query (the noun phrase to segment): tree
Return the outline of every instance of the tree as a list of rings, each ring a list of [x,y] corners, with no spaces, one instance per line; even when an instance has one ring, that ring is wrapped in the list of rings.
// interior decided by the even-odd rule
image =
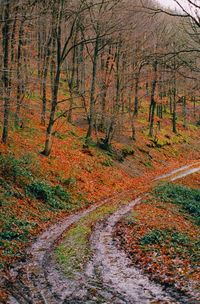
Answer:
[[[4,3],[3,8],[3,18],[2,35],[3,57],[3,71],[2,75],[3,87],[4,111],[3,129],[2,138],[2,142],[6,144],[8,137],[9,120],[10,112],[10,72],[9,67],[10,45],[10,35],[11,23],[10,19],[11,9],[11,5],[10,0],[6,0]]]

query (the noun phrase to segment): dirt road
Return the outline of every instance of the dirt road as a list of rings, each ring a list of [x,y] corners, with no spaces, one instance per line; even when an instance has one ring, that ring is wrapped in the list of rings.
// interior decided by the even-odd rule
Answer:
[[[70,226],[99,208],[109,200],[103,202],[97,206],[93,206],[87,210],[70,216],[61,222],[51,227],[38,237],[35,243],[27,251],[28,257],[26,261],[20,263],[14,267],[5,283],[10,293],[8,304],[41,303],[47,304],[82,303],[90,304],[95,303],[113,303],[117,304],[124,303],[195,303],[195,300],[189,299],[170,289],[165,289],[160,285],[153,282],[139,270],[131,265],[131,262],[124,252],[118,249],[113,239],[113,233],[116,223],[127,213],[131,210],[134,205],[139,203],[141,199],[140,197],[115,211],[112,215],[107,215],[103,221],[97,222],[94,230],[91,236],[90,244],[93,254],[85,268],[81,273],[77,273],[74,279],[67,279],[59,270],[58,266],[52,258],[52,254],[55,243],[59,239],[63,232],[70,228]],[[174,180],[193,173],[200,170],[200,162],[182,167],[165,175],[160,177],[169,180]]]

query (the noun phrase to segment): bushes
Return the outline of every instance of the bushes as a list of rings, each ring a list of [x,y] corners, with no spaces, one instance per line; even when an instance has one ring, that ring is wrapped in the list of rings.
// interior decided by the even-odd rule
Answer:
[[[36,181],[27,186],[26,190],[27,194],[34,196],[36,199],[41,200],[50,206],[54,209],[63,209],[67,210],[72,208],[71,199],[71,195],[60,186],[58,185],[54,187],[44,182]]]
[[[0,241],[1,253],[0,266],[0,270],[4,268],[5,265],[9,266],[10,262],[6,263],[6,260],[3,259],[7,258],[9,262],[9,259],[15,257],[22,258],[23,254],[21,250],[21,245],[22,241],[23,243],[27,242],[29,234],[29,230],[20,230],[18,231],[10,228],[10,230],[2,230],[0,233]]]
[[[33,183],[27,186],[27,192],[28,194],[32,194],[36,199],[42,200],[46,202],[47,201],[51,198],[52,194],[52,188],[50,186],[43,182],[33,182]]]
[[[0,155],[0,175],[6,180],[10,182],[13,182],[19,185],[22,185],[32,178],[32,174],[30,169],[29,167],[31,163],[31,159],[26,156],[18,160],[11,154],[7,154],[9,155]]]
[[[190,243],[188,236],[177,231],[174,232],[170,230],[161,230],[155,229],[153,230],[140,239],[140,244],[143,245],[149,245],[160,244],[164,242],[170,241],[171,244],[176,245],[189,245]]]
[[[200,190],[196,189],[191,189],[183,186],[177,185],[170,183],[169,183],[157,187],[154,191],[154,195],[159,198],[165,202],[169,202],[177,204],[181,206],[183,210],[187,211],[193,218],[199,226],[200,224]]]
[[[77,181],[75,177],[70,177],[66,179],[65,179],[58,177],[58,179],[60,182],[61,183],[66,186],[70,188],[70,187],[74,187],[75,186]]]
[[[122,149],[122,154],[123,158],[125,158],[130,155],[134,155],[135,151],[134,150],[131,146],[127,146]]]
[[[194,240],[187,235],[178,231],[170,229],[154,229],[142,237],[139,241],[140,244],[143,248],[146,251],[152,250],[158,253],[161,248],[165,248],[165,254],[169,257],[174,258],[178,256],[185,259],[187,256],[190,260],[192,264],[193,262],[195,266],[198,261],[200,257],[199,254],[199,240],[195,238]]]
[[[4,224],[0,233],[0,242],[3,247],[5,241],[14,241],[12,240],[26,241],[29,234],[30,229],[31,229],[36,225],[35,223],[31,223],[28,221],[21,219],[16,218],[18,217],[12,216],[8,218],[7,218],[5,223]]]
[[[101,164],[106,167],[112,167],[113,165],[113,161],[109,158],[108,158],[104,160]]]
[[[16,159],[12,153],[7,155],[0,155],[0,186],[2,186],[4,190],[4,196],[14,196],[18,198],[23,198],[23,191],[25,190],[26,194],[34,196],[35,198],[44,202],[52,208],[55,209],[62,209],[67,210],[72,208],[71,199],[69,192],[65,191],[60,185],[54,186],[54,187],[42,181],[34,180],[35,176],[32,174],[32,170],[31,166],[33,165],[32,156],[31,154],[25,154],[21,159]],[[69,186],[77,182],[73,179],[68,179],[65,183]],[[18,188],[22,188],[19,190]]]

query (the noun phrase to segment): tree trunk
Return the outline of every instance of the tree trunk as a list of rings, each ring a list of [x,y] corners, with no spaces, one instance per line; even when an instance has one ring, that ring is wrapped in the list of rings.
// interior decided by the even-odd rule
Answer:
[[[57,105],[58,92],[60,76],[60,70],[58,66],[54,84],[52,100],[51,110],[49,122],[47,128],[46,134],[45,147],[43,151],[42,152],[43,155],[48,156],[50,155],[52,146],[52,134],[53,126],[55,121],[55,117]]]
[[[153,136],[154,124],[154,119],[156,106],[155,95],[157,83],[157,76],[158,64],[157,59],[154,63],[154,78],[152,82],[151,97],[150,103],[149,118],[149,136],[151,137]]]
[[[10,1],[8,0],[6,1],[5,2],[4,21],[4,25],[2,28],[2,35],[3,55],[3,76],[2,76],[4,92],[4,113],[3,126],[2,141],[4,144],[7,143],[8,135],[9,122],[10,108],[10,102],[9,81],[9,37],[10,23],[9,19],[10,11]]]
[[[94,123],[95,105],[95,96],[96,82],[97,64],[98,54],[99,42],[99,38],[98,36],[96,37],[94,53],[93,58],[93,65],[92,78],[90,96],[90,102],[89,119],[89,124],[87,133],[86,138],[86,139],[90,139],[91,137]]]
[[[139,84],[139,73],[136,74],[135,83],[135,92],[134,107],[134,115],[137,116],[138,114],[138,100]]]
[[[135,118],[134,114],[131,120],[132,135],[131,138],[134,142],[136,140],[136,136],[135,121],[134,120]]]
[[[17,98],[15,116],[15,125],[18,126],[19,126],[20,119],[19,114],[20,116],[20,112],[22,100],[22,94],[24,90],[23,87],[23,80],[21,76],[21,57],[23,40],[23,21],[21,21],[19,32],[19,37],[17,55],[17,92]]]
[[[48,156],[50,155],[52,147],[52,134],[53,126],[55,122],[56,108],[57,110],[58,100],[58,96],[60,77],[62,60],[61,57],[61,22],[62,6],[63,2],[60,2],[58,20],[56,20],[52,33],[52,40],[53,38],[52,51],[53,49],[52,55],[54,52],[54,48],[56,45],[56,61],[55,63],[52,56],[51,78],[52,82],[52,98],[50,116],[49,121],[46,132],[46,137],[44,150],[42,152],[43,155]]]
[[[183,126],[186,130],[187,126],[187,105],[186,96],[183,96]]]
[[[172,129],[173,133],[175,133],[176,135],[177,131],[176,123],[177,119],[176,106],[176,78],[174,78],[174,82],[173,97],[173,102],[172,117]]]
[[[67,121],[70,123],[72,123],[72,111],[74,100],[73,102],[74,88],[75,75],[76,69],[76,48],[73,49],[73,54],[72,67],[71,76],[68,83],[70,95],[70,106],[68,114]],[[76,44],[76,37],[74,40],[74,44]]]
[[[45,126],[46,122],[46,106],[47,108],[46,88],[48,72],[49,65],[50,53],[51,38],[49,38],[46,49],[44,55],[43,67],[43,71],[42,76],[43,76],[42,83],[42,103],[41,120],[41,125]]]
[[[192,97],[193,107],[193,115],[195,119],[196,117],[196,100],[195,96]]]

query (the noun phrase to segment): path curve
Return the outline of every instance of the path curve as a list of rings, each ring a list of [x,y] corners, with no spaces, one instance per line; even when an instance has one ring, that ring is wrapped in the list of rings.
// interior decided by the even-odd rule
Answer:
[[[29,255],[29,259],[23,263],[19,263],[11,272],[11,276],[6,283],[11,294],[8,304],[24,304],[29,303],[40,304],[56,304],[101,303],[114,303],[118,304],[123,303],[136,303],[140,304],[147,303],[153,303],[152,300],[156,300],[161,301],[155,303],[188,303],[184,298],[177,300],[175,294],[169,295],[169,291],[164,291],[160,285],[152,282],[137,269],[130,265],[130,261],[123,251],[118,249],[113,240],[113,232],[115,224],[139,202],[141,198],[138,198],[112,215],[105,221],[98,223],[91,238],[91,246],[94,252],[93,258],[87,266],[85,273],[77,274],[76,280],[67,280],[60,272],[51,257],[52,250],[56,241],[57,241],[64,231],[68,229],[71,225],[77,222],[83,217],[109,201],[109,198],[97,206],[93,206],[87,210],[70,216],[61,222],[51,227],[41,235],[28,251]],[[182,174],[185,176],[200,170],[200,162],[183,167],[168,174],[167,178],[175,180]],[[160,178],[166,178],[165,176]]]

